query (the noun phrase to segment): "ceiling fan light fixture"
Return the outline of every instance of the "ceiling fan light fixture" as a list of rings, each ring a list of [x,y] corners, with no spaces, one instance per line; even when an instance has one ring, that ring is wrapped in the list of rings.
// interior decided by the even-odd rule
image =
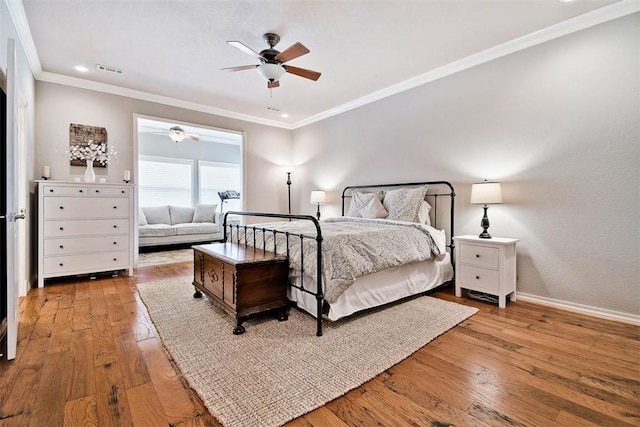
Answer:
[[[185,139],[186,136],[183,129],[178,126],[173,126],[175,127],[170,128],[168,137],[173,141],[177,143],[180,142]]]
[[[271,82],[278,81],[286,72],[284,68],[280,64],[267,63],[263,63],[257,67],[257,70],[260,75],[268,81]]]

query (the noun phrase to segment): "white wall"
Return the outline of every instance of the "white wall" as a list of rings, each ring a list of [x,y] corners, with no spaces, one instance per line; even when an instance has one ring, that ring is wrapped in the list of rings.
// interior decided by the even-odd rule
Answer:
[[[301,165],[292,176],[299,201],[297,212],[312,214],[315,208],[307,202],[312,188],[330,190],[331,205],[323,206],[324,216],[339,215],[339,193],[345,185],[445,179],[456,187],[456,234],[480,234],[481,207],[469,204],[470,185],[485,178],[502,181],[504,204],[490,207],[491,235],[518,238],[518,290],[528,294],[625,313],[640,315],[640,226],[638,218],[640,210],[640,89],[639,84],[640,14],[635,14],[513,54],[294,131],[294,163]]]

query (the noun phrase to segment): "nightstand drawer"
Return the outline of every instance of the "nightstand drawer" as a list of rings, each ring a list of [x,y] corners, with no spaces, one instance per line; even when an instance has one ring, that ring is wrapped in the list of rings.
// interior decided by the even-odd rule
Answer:
[[[499,289],[500,279],[498,271],[489,269],[476,267],[465,265],[460,265],[457,279],[463,287],[476,290],[496,293]]]
[[[499,249],[494,247],[481,246],[462,243],[460,247],[460,257],[459,262],[466,264],[471,264],[475,266],[497,269],[499,269]]]

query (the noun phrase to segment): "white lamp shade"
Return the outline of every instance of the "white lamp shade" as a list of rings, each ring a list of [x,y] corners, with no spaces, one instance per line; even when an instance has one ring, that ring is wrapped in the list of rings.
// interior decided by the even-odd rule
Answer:
[[[325,191],[313,191],[311,192],[310,203],[313,204],[325,204],[326,202],[326,195]]]
[[[495,204],[502,203],[501,187],[499,182],[485,182],[481,183],[472,184],[471,197],[470,203],[475,204]]]
[[[277,64],[266,63],[258,66],[257,69],[258,73],[262,76],[267,80],[271,82],[277,81],[286,73],[285,69],[281,66]]]

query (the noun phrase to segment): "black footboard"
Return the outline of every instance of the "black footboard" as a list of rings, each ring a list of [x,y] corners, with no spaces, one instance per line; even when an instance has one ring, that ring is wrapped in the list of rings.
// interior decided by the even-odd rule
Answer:
[[[322,336],[322,311],[324,304],[324,299],[322,279],[322,234],[319,222],[315,217],[306,215],[297,215],[251,212],[230,211],[225,214],[223,224],[223,241],[248,245],[264,251],[268,250],[277,253],[284,253],[289,259],[290,239],[300,239],[300,245],[302,249],[304,239],[316,240],[316,288],[315,292],[305,288],[304,283],[305,272],[304,267],[304,251],[301,251],[301,281],[299,286],[290,282],[288,286],[296,288],[303,292],[314,295],[317,302],[317,336]],[[227,215],[232,215],[285,219],[307,220],[314,224],[316,231],[316,236],[281,231],[260,226],[229,224],[227,220]],[[272,247],[267,247],[267,234],[272,234],[273,243]],[[285,248],[278,246],[278,235],[284,239]]]

